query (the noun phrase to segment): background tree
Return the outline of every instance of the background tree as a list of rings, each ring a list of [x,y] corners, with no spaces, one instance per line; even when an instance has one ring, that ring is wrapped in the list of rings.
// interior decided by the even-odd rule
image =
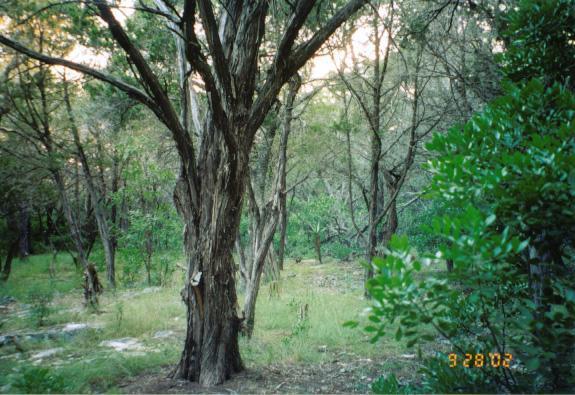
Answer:
[[[111,8],[104,1],[93,1],[88,4],[90,17],[98,15],[107,25],[111,37],[132,63],[141,88],[89,67],[34,51],[5,36],[0,36],[1,43],[45,63],[65,66],[102,80],[125,92],[149,108],[170,131],[181,161],[181,173],[175,191],[175,202],[186,228],[184,240],[188,257],[188,274],[185,297],[188,308],[188,333],[178,372],[181,377],[208,385],[219,383],[243,368],[236,339],[240,323],[235,310],[236,300],[231,253],[239,224],[245,180],[254,137],[284,83],[313,56],[327,38],[352,14],[363,5],[363,1],[353,0],[340,8],[308,39],[295,43],[315,4],[309,1],[296,2],[266,78],[258,85],[258,69],[259,49],[266,31],[265,24],[269,10],[267,2],[226,4],[220,11],[219,22],[212,4],[206,1],[186,1],[177,14],[178,35],[184,38],[185,57],[189,68],[202,78],[208,97],[208,111],[201,135],[195,140],[184,119],[180,117],[158,77],[136,44],[113,14]],[[194,25],[197,12],[205,32],[207,54],[203,52]],[[172,3],[164,2],[168,8],[177,9]]]

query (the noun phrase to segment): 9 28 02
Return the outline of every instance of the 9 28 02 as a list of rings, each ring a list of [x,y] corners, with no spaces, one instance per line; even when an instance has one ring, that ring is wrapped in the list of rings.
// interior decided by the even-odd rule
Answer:
[[[481,353],[460,355],[455,353],[448,354],[449,363],[449,367],[454,368],[458,366],[462,366],[466,368],[481,368],[485,367],[500,368],[510,368],[513,359],[513,355],[509,353],[491,353],[483,354]]]

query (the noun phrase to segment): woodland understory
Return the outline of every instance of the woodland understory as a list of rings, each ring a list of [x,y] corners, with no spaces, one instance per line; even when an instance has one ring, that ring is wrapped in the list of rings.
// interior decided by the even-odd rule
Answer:
[[[575,391],[575,205],[575,30],[575,0],[342,0],[335,1],[149,0],[5,0],[0,3],[0,372],[0,393],[82,392],[397,393],[567,393]]]

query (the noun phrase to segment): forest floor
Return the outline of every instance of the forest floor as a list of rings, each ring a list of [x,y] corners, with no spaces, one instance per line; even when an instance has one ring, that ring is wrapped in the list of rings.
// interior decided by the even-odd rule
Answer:
[[[297,264],[289,261],[279,282],[263,284],[257,306],[255,331],[252,340],[240,339],[240,345],[246,370],[221,386],[207,389],[185,381],[169,378],[170,371],[177,362],[185,333],[185,310],[179,295],[180,273],[176,275],[172,287],[137,287],[105,293],[101,299],[101,310],[98,314],[86,312],[81,305],[80,275],[65,258],[58,265],[58,279],[50,278],[48,272],[48,256],[31,257],[27,262],[16,262],[11,278],[0,290],[0,392],[42,392],[217,393],[367,393],[373,381],[383,374],[394,373],[401,382],[414,382],[419,364],[415,351],[406,349],[403,343],[388,335],[374,345],[360,328],[350,329],[342,326],[343,322],[354,319],[365,323],[365,309],[368,305],[362,296],[363,269],[357,263],[329,260],[321,265],[311,259]],[[37,296],[49,290],[52,294],[47,303]]]

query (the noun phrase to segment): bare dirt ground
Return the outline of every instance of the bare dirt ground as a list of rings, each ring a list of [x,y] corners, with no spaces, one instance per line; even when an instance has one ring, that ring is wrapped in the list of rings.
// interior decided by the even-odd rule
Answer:
[[[119,388],[122,392],[129,393],[240,393],[257,394],[280,393],[368,393],[368,384],[381,375],[381,364],[367,359],[348,357],[344,363],[336,358],[327,363],[304,365],[274,365],[247,370],[235,376],[224,384],[209,388],[202,387],[195,383],[169,378],[171,368],[164,368],[160,371],[138,376],[123,384]]]

